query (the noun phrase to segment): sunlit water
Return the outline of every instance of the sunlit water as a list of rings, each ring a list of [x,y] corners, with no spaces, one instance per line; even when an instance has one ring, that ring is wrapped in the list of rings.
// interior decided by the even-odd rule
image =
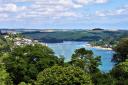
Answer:
[[[79,42],[67,41],[69,42],[57,43],[47,43],[48,46],[53,49],[53,50],[57,56],[61,55],[65,57],[65,61],[70,61],[71,57],[71,56],[74,52],[75,49],[84,47],[85,48],[93,51],[95,56],[101,56],[101,59],[102,65],[98,67],[104,72],[107,72],[111,70],[114,64],[114,63],[111,62],[112,57],[113,53],[113,51],[108,50],[104,50],[96,48],[93,48],[86,45],[88,43],[86,42]]]

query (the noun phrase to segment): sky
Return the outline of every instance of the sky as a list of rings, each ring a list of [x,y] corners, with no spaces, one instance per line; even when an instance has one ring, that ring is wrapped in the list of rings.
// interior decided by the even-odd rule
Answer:
[[[0,0],[0,28],[13,28],[17,29],[21,28],[26,29],[90,29],[94,28],[113,29],[127,29],[128,31],[128,0]]]

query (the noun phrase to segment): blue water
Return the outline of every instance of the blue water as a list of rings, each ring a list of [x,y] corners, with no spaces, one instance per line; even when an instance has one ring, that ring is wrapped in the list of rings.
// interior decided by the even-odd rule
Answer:
[[[74,52],[75,49],[83,47],[89,50],[92,50],[94,54],[94,56],[101,56],[101,59],[102,65],[99,66],[100,70],[104,72],[107,72],[111,70],[114,64],[114,63],[111,62],[112,57],[113,53],[113,51],[108,50],[104,50],[90,47],[86,45],[88,43],[86,42],[79,42],[69,41],[65,41],[67,42],[59,43],[47,43],[50,48],[52,48],[56,55],[58,56],[62,55],[63,57],[64,55],[65,61],[70,61],[71,57],[71,56]]]

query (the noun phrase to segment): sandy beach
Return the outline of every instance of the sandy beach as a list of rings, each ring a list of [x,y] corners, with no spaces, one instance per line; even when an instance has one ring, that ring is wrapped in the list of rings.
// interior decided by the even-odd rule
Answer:
[[[106,48],[99,46],[92,46],[92,45],[88,43],[87,45],[86,43],[86,46],[99,49],[106,50],[112,50],[112,48]]]

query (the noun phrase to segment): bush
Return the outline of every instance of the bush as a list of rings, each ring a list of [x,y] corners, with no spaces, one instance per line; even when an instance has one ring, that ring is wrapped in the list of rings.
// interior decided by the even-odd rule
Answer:
[[[53,67],[45,69],[45,70],[39,73],[37,77],[37,81],[34,83],[37,85],[92,85],[92,82],[89,74],[86,73],[78,67],[68,66],[69,67],[54,66]]]
[[[33,46],[31,45],[24,46],[22,47],[18,47],[14,48],[10,54],[10,56],[6,59],[4,60],[7,70],[10,74],[11,77],[14,82],[14,84],[18,84],[23,81],[24,82],[29,83],[33,82],[36,78],[37,74],[44,69],[52,66],[58,63],[58,58],[55,56],[54,55],[53,51],[46,46],[42,46],[42,45],[37,44]]]

